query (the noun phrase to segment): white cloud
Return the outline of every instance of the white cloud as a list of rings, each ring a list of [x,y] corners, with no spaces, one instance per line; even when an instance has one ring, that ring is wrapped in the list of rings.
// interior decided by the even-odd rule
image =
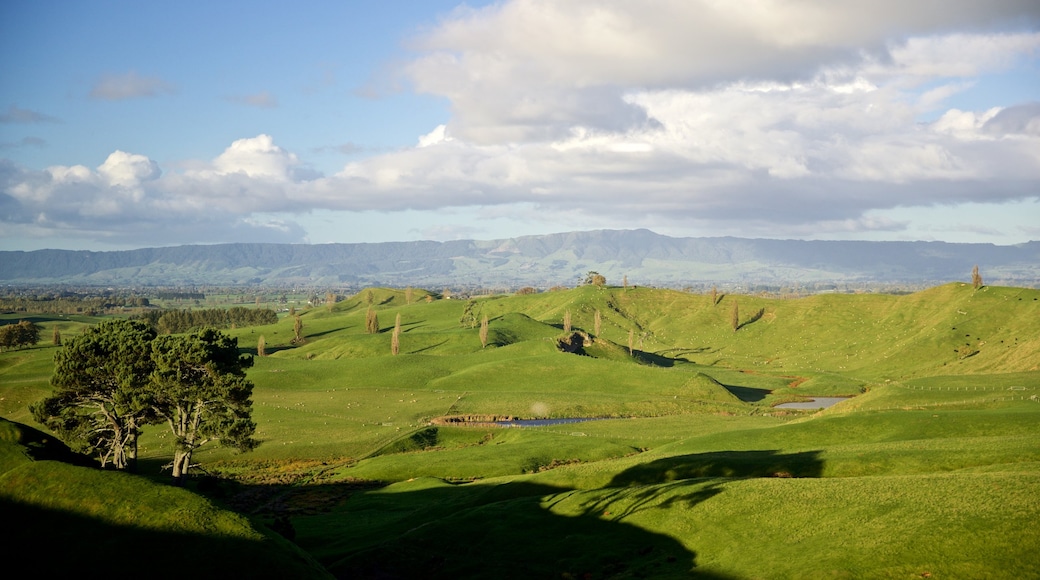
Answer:
[[[1020,0],[950,2],[886,0],[866,3],[855,0],[824,2],[766,0],[750,3],[709,0],[652,0],[636,3],[620,0],[515,0],[478,9],[459,9],[415,43],[421,54],[404,71],[419,91],[447,97],[452,102],[454,116],[447,129],[458,138],[481,143],[500,143],[557,139],[576,124],[614,130],[630,128],[643,121],[638,112],[624,106],[621,96],[633,90],[698,89],[749,79],[785,82],[812,79],[824,69],[857,68],[866,60],[876,72],[916,77],[942,75],[967,76],[1009,62],[1009,56],[1036,49],[1037,34],[965,34],[962,30],[983,31],[1010,20],[1035,24],[1040,18],[1038,5]]]
[[[131,154],[117,150],[110,155],[102,165],[98,167],[98,174],[106,180],[108,184],[115,186],[130,187],[138,186],[144,181],[150,181],[160,177],[161,171],[157,163],[143,155]]]
[[[447,135],[446,126],[444,125],[439,125],[434,130],[427,134],[419,137],[418,142],[418,148],[427,147],[435,144],[452,140],[450,136]]]
[[[241,173],[253,178],[264,177],[287,181],[293,179],[293,171],[300,163],[296,155],[288,152],[274,144],[272,136],[262,134],[256,137],[237,140],[213,161],[213,169],[217,172],[223,174]]]
[[[716,0],[588,1],[517,0],[453,12],[414,44],[417,55],[404,70],[417,90],[449,98],[453,117],[417,138],[417,146],[394,151],[368,151],[332,176],[320,175],[267,134],[236,140],[214,160],[178,163],[179,169],[164,172],[144,155],[116,151],[96,171],[80,165],[35,172],[0,164],[6,222],[90,234],[107,223],[134,224],[126,234],[191,231],[215,241],[242,235],[303,239],[303,230],[284,215],[317,211],[442,212],[450,208],[478,208],[490,216],[514,215],[566,227],[653,227],[669,231],[708,229],[737,235],[788,236],[914,231],[898,209],[970,203],[988,205],[1037,199],[1040,176],[1040,111],[1036,103],[989,103],[978,111],[947,104],[958,94],[1025,63],[1035,67],[1040,34],[1025,27],[1040,23],[1040,5],[1026,1],[954,2],[764,0],[750,4]],[[461,230],[444,223],[415,230],[444,239]],[[1004,21],[1015,18],[1015,28],[1002,29]]]

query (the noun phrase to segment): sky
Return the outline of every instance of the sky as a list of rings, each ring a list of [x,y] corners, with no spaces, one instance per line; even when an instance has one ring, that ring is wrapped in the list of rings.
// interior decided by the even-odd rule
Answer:
[[[442,0],[196,2],[6,0],[0,4],[0,250],[116,249],[225,242],[335,243],[504,238],[583,230],[647,228],[669,236],[842,240],[911,240],[1011,244],[1040,239],[1040,4],[1034,0],[566,0],[510,0],[464,3]]]

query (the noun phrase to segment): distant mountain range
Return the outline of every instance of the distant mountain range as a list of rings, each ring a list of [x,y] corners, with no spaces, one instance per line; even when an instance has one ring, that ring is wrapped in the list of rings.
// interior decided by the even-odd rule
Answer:
[[[848,283],[924,283],[969,280],[972,267],[978,264],[985,283],[1027,286],[1040,284],[1040,241],[1011,246],[930,242],[811,241],[731,238],[673,238],[642,229],[575,232],[486,241],[470,240],[442,242],[429,241],[314,245],[244,243],[167,247],[105,252],[60,250],[0,251],[0,284],[36,285],[49,284],[130,286],[251,285],[280,286],[469,286],[502,287],[574,285],[590,271],[602,273],[610,284],[621,284],[625,277],[631,284],[672,286],[735,285],[779,285],[827,282]]]

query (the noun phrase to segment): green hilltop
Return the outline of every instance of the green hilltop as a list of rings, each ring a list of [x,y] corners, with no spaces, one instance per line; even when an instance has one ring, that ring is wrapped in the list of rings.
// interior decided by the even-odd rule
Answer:
[[[160,467],[171,455],[161,429],[147,429],[141,440],[141,475],[107,472],[71,463],[69,453],[49,435],[31,428],[27,404],[47,394],[53,345],[0,353],[0,491],[18,551],[70,544],[71,552],[50,562],[67,570],[98,565],[98,529],[140,562],[179,550],[201,563],[215,561],[218,550],[242,555],[215,565],[214,572],[258,577],[449,578],[1020,578],[1040,575],[1040,429],[1040,290],[952,283],[908,295],[824,294],[795,299],[594,285],[542,293],[453,296],[415,289],[370,288],[337,303],[299,311],[300,341],[289,315],[272,325],[232,329],[242,351],[254,354],[262,335],[266,352],[249,371],[260,447],[248,454],[207,447],[196,454],[206,474],[184,490],[165,485]],[[593,420],[520,428],[492,424],[502,418]],[[779,407],[816,397],[849,398],[823,411]],[[40,319],[70,336],[90,320]],[[390,351],[399,315],[399,355]],[[372,312],[378,317],[378,332],[366,327]]]

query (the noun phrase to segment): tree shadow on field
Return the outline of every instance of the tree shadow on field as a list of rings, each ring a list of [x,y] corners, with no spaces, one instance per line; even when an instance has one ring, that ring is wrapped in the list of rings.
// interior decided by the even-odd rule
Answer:
[[[333,333],[343,331],[349,329],[353,327],[352,325],[348,325],[342,327],[331,329],[325,331],[312,333],[306,333],[304,338],[315,338],[327,335]]]
[[[310,546],[343,546],[345,551],[327,559],[316,554],[329,571],[340,578],[390,579],[417,578],[442,579],[479,578],[692,578],[724,580],[726,576],[696,570],[696,554],[670,536],[655,533],[588,510],[578,515],[560,515],[546,508],[545,497],[554,496],[564,502],[573,490],[523,482],[495,485],[476,483],[393,493],[385,490],[359,495],[335,512],[306,521],[296,520],[296,542],[306,550]]]
[[[619,520],[648,509],[664,509],[679,505],[691,507],[715,496],[723,491],[722,483],[729,479],[774,477],[772,478],[814,478],[822,476],[823,464],[819,451],[800,452],[785,454],[770,450],[712,452],[669,457],[632,467],[616,475],[606,487],[616,491],[601,496],[586,505],[588,511],[600,511],[614,505],[614,517]]]
[[[720,451],[669,457],[634,466],[616,475],[606,487],[626,487],[657,484],[699,478],[730,478],[775,477],[817,478],[822,475],[824,463],[820,457],[821,451],[808,451],[785,454],[775,450],[754,450],[750,451]]]

